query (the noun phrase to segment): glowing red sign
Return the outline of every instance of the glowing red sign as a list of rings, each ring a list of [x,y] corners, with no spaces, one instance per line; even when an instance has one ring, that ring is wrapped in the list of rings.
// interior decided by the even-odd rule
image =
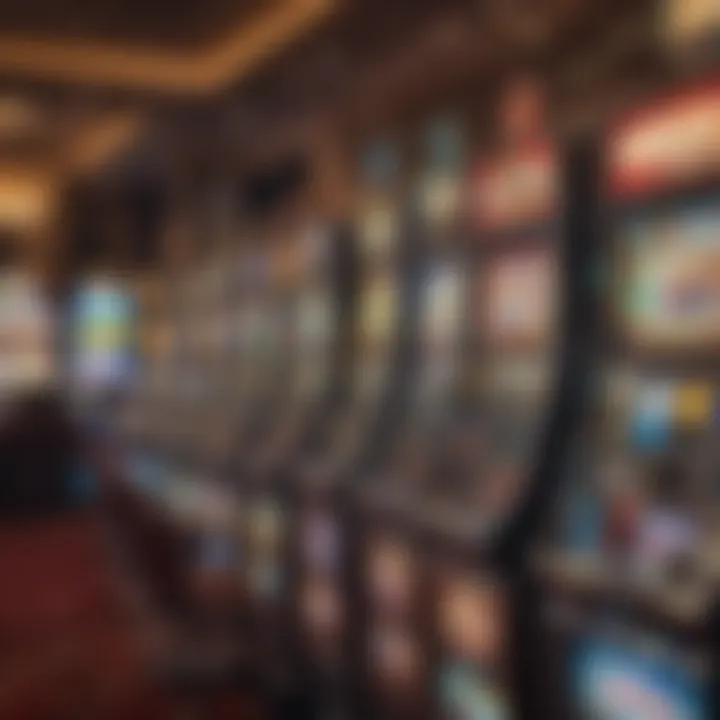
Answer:
[[[611,192],[616,195],[634,196],[707,179],[720,171],[720,78],[709,83],[689,88],[651,103],[634,112],[619,123],[609,140],[609,167]]]

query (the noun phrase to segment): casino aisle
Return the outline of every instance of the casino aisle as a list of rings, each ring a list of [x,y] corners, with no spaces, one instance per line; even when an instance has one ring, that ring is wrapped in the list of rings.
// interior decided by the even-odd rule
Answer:
[[[636,720],[717,718],[720,638],[720,352],[720,151],[720,14],[716,0],[565,1],[388,0],[106,0],[102,2],[2,1],[0,37],[0,720]]]

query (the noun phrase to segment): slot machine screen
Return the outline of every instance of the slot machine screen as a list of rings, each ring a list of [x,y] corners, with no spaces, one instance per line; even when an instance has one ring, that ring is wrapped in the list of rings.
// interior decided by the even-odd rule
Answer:
[[[460,336],[460,325],[463,315],[462,311],[464,299],[464,278],[462,272],[454,267],[440,267],[432,270],[426,279],[425,306],[423,335],[427,344],[431,348],[441,345],[456,343]]]
[[[484,309],[480,331],[485,333],[490,343],[499,347],[536,345],[541,343],[549,337],[554,323],[557,286],[556,257],[549,247],[535,250],[522,250],[503,254],[492,262],[481,274],[478,290],[481,296],[479,300]]]
[[[545,144],[531,152],[527,152],[510,162],[501,162],[495,165],[482,165],[473,185],[472,212],[478,226],[491,232],[542,221],[552,214],[558,206],[559,181],[555,162],[552,153]]]
[[[303,519],[303,532],[302,539],[304,560],[310,568],[321,572],[334,573],[337,568],[342,549],[341,542],[341,532],[336,519],[330,513],[319,510],[309,512]]]
[[[505,610],[502,595],[497,585],[468,574],[448,573],[442,582],[440,612],[440,624],[442,641],[447,653],[455,655],[465,660],[496,665],[501,659],[503,654],[505,618]]]
[[[331,326],[331,310],[327,294],[321,290],[313,292],[305,292],[300,300],[299,313],[299,337],[301,345],[321,349],[325,346],[329,338]]]
[[[410,689],[415,690],[417,681],[421,676],[423,665],[423,658],[422,649],[417,640],[410,631],[401,626],[390,623],[381,623],[373,629],[370,649],[372,666],[377,674],[384,684],[398,688]]]
[[[249,566],[249,584],[256,597],[272,600],[276,599],[282,591],[284,580],[282,568],[282,546],[285,529],[285,523],[281,507],[270,501],[263,501],[256,504],[249,512],[249,548],[251,555]]]
[[[335,581],[324,577],[314,577],[306,580],[301,595],[302,611],[306,626],[313,638],[321,647],[330,648],[336,647],[344,621],[344,606],[339,588]]]
[[[364,338],[369,344],[376,345],[383,344],[388,340],[397,321],[398,303],[398,286],[392,277],[379,277],[372,281],[372,285],[364,295],[362,300],[360,324]]]
[[[134,369],[133,329],[134,317],[134,304],[132,296],[120,287],[106,281],[91,281],[79,291],[74,300],[74,340],[75,376],[80,385],[98,387],[111,387],[124,384],[130,379]]]
[[[689,211],[643,218],[629,224],[622,239],[622,291],[621,322],[628,336],[636,344],[657,349],[689,348],[699,350],[711,347],[720,340],[720,211],[705,206]]]
[[[416,573],[416,568],[409,550],[401,544],[380,538],[375,540],[370,544],[367,570],[370,590],[374,604],[381,612],[387,612],[391,614],[403,614],[410,605],[417,580]]]
[[[370,285],[364,293],[361,302],[359,323],[363,357],[358,368],[358,391],[362,397],[374,398],[381,389],[387,377],[391,360],[389,353],[392,335],[398,321],[399,307],[399,289],[394,278],[390,276],[379,276],[370,281]]]
[[[326,292],[322,290],[304,292],[299,300],[297,311],[297,386],[299,393],[303,396],[313,396],[321,392],[329,373],[329,357],[332,322],[330,303]]]
[[[422,333],[424,374],[420,392],[420,398],[429,401],[447,388],[455,376],[457,369],[462,334],[463,308],[465,300],[465,289],[464,276],[461,270],[452,266],[447,266],[433,269],[425,280],[426,286],[424,294],[423,323]]]
[[[414,599],[419,588],[419,569],[416,558],[406,543],[389,536],[375,535],[367,545],[365,573],[370,600],[369,659],[377,680],[385,687],[415,691],[424,666],[423,650],[418,633],[412,626],[411,618]]]
[[[702,682],[686,665],[678,654],[661,645],[655,651],[593,638],[585,638],[579,642],[573,659],[575,698],[583,720],[709,720]]]
[[[311,636],[318,649],[332,652],[337,649],[345,619],[345,604],[341,590],[340,561],[342,549],[342,534],[336,518],[327,510],[317,507],[304,512],[301,528],[302,559],[304,566],[301,598],[301,610],[306,628]]]
[[[359,222],[359,237],[362,253],[367,257],[385,256],[393,252],[399,236],[399,224],[398,215],[393,205],[389,203],[374,204],[363,212]]]
[[[283,366],[288,360],[289,342],[289,318],[285,308],[280,301],[268,302],[260,308],[255,329],[256,334],[255,349],[259,363],[255,371],[258,375],[258,383],[265,389],[273,390]]]

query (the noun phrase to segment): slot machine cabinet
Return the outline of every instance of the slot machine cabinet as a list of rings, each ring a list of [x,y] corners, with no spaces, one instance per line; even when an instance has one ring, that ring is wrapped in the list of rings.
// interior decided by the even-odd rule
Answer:
[[[359,563],[363,586],[364,618],[361,648],[367,711],[382,717],[433,717],[426,621],[429,577],[425,567],[424,547],[409,509],[437,469],[443,429],[458,387],[464,339],[467,284],[466,264],[463,259],[459,218],[463,189],[465,150],[462,129],[452,118],[443,118],[429,124],[424,143],[425,160],[414,203],[412,233],[417,246],[417,258],[413,268],[413,371],[404,415],[392,447],[371,470],[359,498],[362,525]]]
[[[230,477],[237,497],[235,527],[235,558],[234,581],[237,609],[235,613],[238,627],[238,644],[245,649],[251,648],[251,630],[252,582],[250,562],[250,489],[245,481],[246,454],[251,447],[254,435],[268,410],[265,406],[271,398],[266,378],[269,353],[267,346],[273,339],[272,316],[270,312],[270,248],[249,240],[240,251],[237,268],[238,284],[234,309],[234,353],[235,357],[234,380],[237,402],[235,413],[234,446],[229,462]]]
[[[243,446],[235,470],[242,506],[242,582],[244,593],[245,641],[251,655],[250,671],[261,689],[272,697],[285,694],[288,682],[286,665],[283,653],[288,582],[285,554],[288,531],[286,500],[278,475],[272,472],[265,474],[263,465],[276,459],[269,452],[278,432],[283,431],[296,399],[294,383],[297,361],[295,314],[299,274],[297,247],[281,233],[267,250],[267,285],[255,330],[259,333],[256,376],[259,386],[255,399],[259,401],[242,440]]]
[[[242,452],[238,452],[236,472],[244,477],[251,477],[256,449],[271,432],[284,407],[290,390],[293,365],[291,289],[288,276],[283,267],[284,262],[282,248],[275,236],[266,234],[265,247],[260,249],[255,258],[257,274],[249,300],[249,331],[253,335],[251,351],[252,357],[252,367],[248,380],[251,385],[251,405],[241,439]]]
[[[147,502],[160,491],[168,479],[167,459],[173,452],[170,429],[169,414],[174,404],[173,391],[169,377],[171,364],[169,343],[171,326],[169,305],[171,288],[167,278],[160,278],[143,285],[139,317],[139,339],[142,367],[140,375],[126,398],[119,421],[118,453],[121,458],[123,480],[132,487],[132,493],[136,498]]]
[[[332,393],[334,340],[337,334],[337,322],[334,316],[337,311],[334,259],[334,236],[329,226],[303,219],[290,225],[279,258],[280,270],[286,278],[287,333],[286,366],[283,374],[287,392],[272,425],[255,449],[249,463],[248,472],[263,483],[284,473],[307,436],[311,436],[324,416],[325,407]]]
[[[547,437],[550,412],[555,401],[563,230],[560,226],[560,164],[558,154],[539,117],[532,118],[534,126],[519,132],[507,103],[539,103],[539,88],[510,85],[502,106],[501,146],[480,155],[471,174],[467,222],[472,284],[469,295],[469,320],[474,344],[463,373],[472,401],[458,412],[450,429],[444,465],[448,486],[422,520],[429,551],[434,649],[430,648],[437,717],[519,717],[524,713],[520,670],[524,648],[519,645],[520,568],[500,551],[514,533],[513,543],[525,546],[529,529],[516,526],[515,519],[525,508],[538,478],[538,466]],[[515,93],[530,93],[527,102],[516,98]]]
[[[235,411],[227,381],[229,330],[227,326],[230,301],[230,264],[223,253],[218,253],[195,273],[199,286],[192,311],[193,330],[197,335],[197,355],[193,363],[197,385],[191,384],[192,397],[188,401],[191,408],[194,433],[187,441],[188,452],[184,469],[191,492],[188,504],[192,506],[192,516],[186,511],[190,585],[198,608],[203,612],[207,624],[218,634],[230,612],[234,585],[236,496],[230,466],[235,438]]]
[[[247,242],[239,253],[236,263],[237,287],[233,302],[231,354],[233,367],[231,372],[233,391],[237,406],[235,415],[236,425],[235,440],[238,447],[244,449],[246,438],[262,404],[266,388],[260,380],[265,355],[264,346],[267,342],[267,334],[263,328],[265,321],[265,295],[267,291],[268,255],[267,250]],[[242,457],[235,456],[233,470],[237,469]]]
[[[283,596],[277,599],[272,614],[256,624],[259,645],[264,646],[267,656],[261,671],[273,696],[283,702],[295,702],[299,686],[294,659],[295,649],[292,639],[294,615],[292,607],[295,594],[295,566],[293,560],[296,519],[293,474],[297,459],[323,435],[329,431],[340,396],[340,374],[336,366],[340,359],[340,323],[345,320],[342,280],[339,273],[343,249],[338,247],[339,237],[334,225],[304,218],[293,223],[281,258],[290,281],[288,303],[291,310],[289,331],[291,340],[286,369],[289,382],[285,401],[268,433],[260,441],[248,469],[248,483],[252,485],[257,502],[272,510],[280,529],[278,542],[266,551],[256,542],[260,563],[274,566],[278,576],[283,578]],[[284,682],[277,683],[282,673]]]
[[[387,717],[516,717],[518,649],[515,644],[516,569],[500,553],[538,478],[536,466],[553,392],[557,289],[561,235],[557,222],[559,196],[558,161],[551,143],[534,123],[529,133],[514,116],[502,119],[502,146],[480,157],[468,177],[460,265],[467,283],[461,283],[456,337],[468,330],[463,355],[445,392],[436,401],[417,469],[407,464],[394,513],[386,512],[397,530],[369,547],[370,582],[380,593],[376,613],[379,624],[393,618],[394,623],[376,634],[391,637],[398,654],[387,653],[406,674],[379,673],[378,703]],[[431,312],[419,321],[421,349],[440,340],[432,331],[432,317],[444,307],[428,291]],[[386,571],[386,555],[402,570]],[[406,658],[418,657],[414,667]]]
[[[720,79],[714,77],[677,86],[624,113],[611,127],[606,138],[602,198],[609,220],[603,248],[601,299],[603,319],[602,352],[598,359],[591,407],[569,450],[564,485],[532,560],[543,592],[539,604],[547,662],[539,671],[546,710],[557,718],[662,717],[705,719],[718,716],[718,538],[716,485],[718,476],[718,353],[720,334],[718,181],[720,177]]]
[[[295,638],[297,675],[317,716],[353,716],[358,702],[358,679],[356,631],[360,609],[357,600],[355,569],[357,560],[352,487],[366,465],[392,433],[392,406],[397,400],[403,317],[409,278],[402,240],[403,214],[396,147],[388,141],[375,141],[363,153],[355,218],[350,238],[340,238],[340,260],[343,264],[337,278],[346,295],[339,294],[340,319],[349,348],[338,348],[336,371],[337,393],[325,423],[308,440],[298,458],[292,481],[294,517],[290,560],[294,569],[293,632]]]

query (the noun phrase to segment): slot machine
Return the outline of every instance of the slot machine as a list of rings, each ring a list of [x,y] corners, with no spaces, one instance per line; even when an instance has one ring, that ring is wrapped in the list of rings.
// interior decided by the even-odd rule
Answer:
[[[344,717],[352,712],[358,699],[355,641],[358,608],[353,583],[355,560],[352,484],[360,477],[360,469],[378,452],[393,432],[393,407],[402,384],[400,366],[403,310],[408,292],[407,264],[402,241],[403,206],[396,147],[387,141],[376,141],[364,152],[352,239],[342,240],[339,248],[348,252],[337,278],[346,295],[339,294],[342,336],[335,352],[336,392],[323,424],[307,439],[297,457],[290,482],[292,536],[288,551],[293,580],[290,636],[294,643],[295,676],[315,714]]]
[[[524,655],[521,610],[524,590],[518,553],[527,545],[537,486],[546,481],[540,469],[550,439],[553,409],[561,389],[556,380],[561,350],[560,302],[567,230],[562,224],[562,204],[570,202],[570,193],[563,193],[559,151],[547,128],[542,88],[532,79],[510,82],[500,100],[497,144],[478,155],[470,174],[466,224],[471,282],[468,295],[468,320],[471,343],[463,372],[464,395],[448,425],[437,477],[430,483],[431,493],[424,497],[418,516],[428,544],[427,560],[431,602],[426,621],[432,632],[426,655],[431,658],[431,681],[437,717],[520,717],[526,712],[522,671]]]
[[[409,371],[410,383],[399,431],[392,446],[368,473],[357,493],[361,525],[358,565],[361,574],[363,610],[363,636],[360,642],[366,711],[380,717],[432,717],[425,628],[423,622],[428,589],[421,538],[411,518],[410,507],[435,470],[446,420],[459,388],[461,355],[465,344],[464,332],[468,274],[463,250],[459,213],[464,186],[465,138],[460,124],[450,117],[435,120],[428,125],[423,142],[423,167],[414,191],[411,231],[416,245],[416,255],[412,267],[412,319],[408,326],[409,348],[413,358]]]
[[[263,485],[264,475],[257,472],[257,455],[285,418],[291,403],[296,360],[293,316],[296,273],[282,238],[274,234],[250,256],[252,281],[241,323],[242,342],[251,356],[241,381],[248,390],[246,408],[240,421],[231,472],[239,501],[236,536],[239,549],[237,561],[238,619],[241,626],[240,642],[248,652],[248,670],[261,686],[275,684],[273,661],[277,642],[275,620],[281,617],[283,595],[286,581],[282,551],[286,529],[275,482]]]
[[[166,456],[173,451],[169,444],[167,410],[173,403],[169,378],[171,362],[170,355],[170,284],[165,277],[152,282],[143,283],[138,316],[138,335],[141,370],[126,394],[120,408],[116,430],[116,448],[120,463],[121,482],[131,484],[133,493],[155,495],[167,479],[163,467]]]
[[[265,484],[282,472],[283,468],[290,464],[295,451],[323,415],[332,376],[333,343],[337,328],[334,316],[336,312],[334,275],[333,238],[329,228],[305,222],[289,223],[283,235],[284,240],[278,251],[276,261],[278,277],[283,288],[286,326],[285,358],[283,367],[286,393],[278,413],[248,459],[247,472],[259,482]]]
[[[542,649],[548,660],[539,670],[546,711],[559,718],[709,718],[718,716],[718,630],[717,601],[720,528],[718,521],[718,350],[720,346],[720,214],[717,209],[720,174],[720,81],[716,78],[681,84],[621,114],[605,137],[601,200],[608,218],[599,273],[602,328],[588,416],[569,449],[562,490],[539,539],[533,562],[541,589]]]
[[[291,556],[294,518],[291,477],[296,458],[324,432],[333,415],[340,391],[338,369],[340,324],[344,318],[344,293],[339,273],[345,248],[340,246],[341,239],[331,224],[303,220],[292,222],[277,257],[287,290],[286,305],[289,312],[287,330],[289,343],[282,352],[284,373],[287,379],[284,400],[264,437],[260,437],[246,465],[244,482],[251,494],[248,504],[249,522],[248,563],[257,576],[251,586],[251,600],[255,607],[254,636],[259,649],[255,661],[259,667],[261,682],[278,702],[289,702],[295,693],[288,639],[292,616],[290,605],[293,571]],[[269,588],[259,575],[271,573],[277,584]],[[271,518],[272,531],[264,535],[261,518]]]
[[[449,134],[434,141],[443,151],[430,151],[422,186],[426,193],[419,217],[427,254],[418,306],[419,383],[407,438],[377,489],[365,541],[368,686],[376,711],[384,717],[515,717],[519,715],[515,644],[516,568],[503,550],[522,531],[515,521],[530,500],[553,392],[560,248],[558,160],[542,124],[540,90],[525,81],[511,85],[502,104],[501,143],[481,156],[467,174],[460,164],[434,160],[461,156]]]
[[[289,278],[284,271],[282,254],[277,238],[267,235],[263,244],[249,254],[251,280],[245,298],[241,321],[242,346],[248,364],[242,363],[240,383],[247,389],[247,405],[239,426],[234,465],[234,471],[238,477],[248,477],[255,449],[272,428],[286,401],[292,372],[292,346]]]
[[[193,276],[197,286],[193,299],[190,320],[195,352],[191,360],[193,375],[189,378],[188,419],[191,430],[186,442],[183,473],[190,493],[183,505],[190,559],[190,572],[193,578],[193,589],[200,603],[209,606],[229,597],[234,559],[234,523],[237,511],[235,505],[236,497],[232,482],[230,465],[236,430],[234,399],[227,379],[230,336],[228,322],[231,281],[229,271],[232,267],[223,254],[216,255]]]

